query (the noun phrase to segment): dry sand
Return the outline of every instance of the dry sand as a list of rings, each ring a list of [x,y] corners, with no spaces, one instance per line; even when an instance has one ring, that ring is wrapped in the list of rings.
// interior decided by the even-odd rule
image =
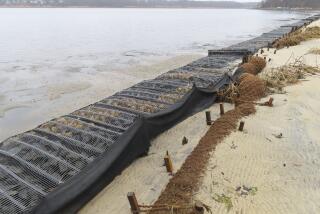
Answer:
[[[281,95],[275,95],[275,108],[259,107],[257,114],[246,119],[245,133],[234,133],[218,146],[217,151],[213,153],[211,160],[200,191],[195,195],[195,199],[199,199],[212,207],[213,213],[228,213],[225,204],[216,202],[211,198],[225,193],[227,201],[229,196],[232,203],[231,213],[319,213],[320,208],[317,202],[320,201],[320,180],[316,177],[320,170],[320,148],[319,135],[316,130],[320,128],[320,118],[317,110],[320,106],[320,93],[314,94],[314,87],[320,84],[320,77],[311,77],[310,81],[286,88],[289,94]],[[179,169],[187,157],[208,129],[205,123],[204,112],[200,112],[184,121],[156,138],[152,143],[148,156],[136,160],[79,212],[83,214],[117,213],[126,214],[130,213],[129,205],[126,196],[127,192],[134,191],[140,203],[147,204],[153,204],[170,179],[163,164],[164,153],[168,150],[172,156],[175,170]],[[303,56],[306,63],[315,65],[319,56],[307,54],[310,49],[320,45],[320,40],[305,42],[301,45],[278,51],[277,55],[273,55],[271,50],[263,55],[273,58],[266,70],[291,62],[298,57]],[[251,191],[248,196],[241,195],[234,190],[239,186],[257,187],[257,192]],[[213,114],[213,119],[219,117],[218,104],[210,108]],[[189,139],[189,143],[183,146],[181,142],[184,135]],[[226,111],[234,107],[230,105],[225,106]],[[276,138],[281,133],[283,134],[283,138]]]
[[[149,204],[153,204],[156,200],[169,181],[170,177],[166,171],[166,169],[163,165],[164,161],[163,159],[166,152],[168,150],[172,158],[175,172],[179,169],[187,157],[205,134],[209,128],[206,124],[205,119],[205,111],[204,111],[190,117],[157,137],[152,142],[148,156],[138,159],[125,170],[119,176],[80,211],[83,214],[103,214],[108,213],[113,214],[130,214],[130,208],[126,197],[127,193],[132,191],[135,192],[140,203]],[[212,113],[212,118],[213,120],[219,117],[219,105],[215,104],[209,109]],[[185,135],[189,141],[187,145],[182,145],[182,140]],[[231,105],[225,105],[225,111],[229,110],[234,107]]]
[[[296,85],[286,87],[286,94],[271,95],[275,100],[273,108],[265,107],[257,107],[257,113],[244,119],[245,123],[245,131],[233,133],[218,145],[211,158],[199,192],[195,195],[195,199],[202,201],[211,207],[213,213],[297,213],[320,213],[320,122],[320,77],[319,75],[310,77]],[[304,42],[300,45],[280,50],[274,55],[272,50],[264,55],[273,59],[263,72],[268,72],[271,68],[280,66],[291,62],[300,57],[307,65],[318,66],[320,55],[308,54],[309,50],[316,47],[320,48],[320,39]],[[312,26],[320,26],[320,21],[312,24]],[[222,200],[213,200],[218,197]]]

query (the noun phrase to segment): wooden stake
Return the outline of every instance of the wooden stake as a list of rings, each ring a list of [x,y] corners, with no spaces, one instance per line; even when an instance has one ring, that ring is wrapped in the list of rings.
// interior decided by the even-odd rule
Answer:
[[[245,122],[243,121],[240,122],[239,131],[241,131],[242,132],[244,128]]]
[[[226,112],[224,112],[224,107],[223,103],[220,103],[220,115],[222,115]]]
[[[273,105],[273,101],[275,100],[271,97],[267,103],[269,107],[272,107]]]
[[[182,141],[182,145],[186,145],[188,143],[188,139],[184,136]]]
[[[131,212],[134,214],[140,214],[140,210],[136,197],[134,192],[129,192],[127,195],[128,200],[131,208]]]
[[[243,55],[242,64],[247,63],[248,63],[249,57],[249,55],[245,55],[244,57]]]
[[[212,125],[211,114],[211,112],[210,111],[206,111],[206,119],[207,125]]]
[[[167,171],[168,172],[171,174],[173,174],[173,166],[172,161],[169,154],[167,154],[164,158],[165,163]]]
[[[275,50],[274,53],[275,55],[277,52],[277,50]]]

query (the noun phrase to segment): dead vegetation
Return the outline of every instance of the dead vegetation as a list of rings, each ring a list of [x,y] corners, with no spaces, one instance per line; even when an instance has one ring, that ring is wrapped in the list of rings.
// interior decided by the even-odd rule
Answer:
[[[299,82],[299,80],[306,78],[306,76],[310,75],[314,75],[320,72],[320,68],[319,67],[315,67],[309,66],[303,63],[299,60],[294,61],[296,62],[286,65],[282,66],[278,68],[274,68],[267,72],[261,74],[260,77],[265,81],[267,86],[270,90],[268,91],[275,92],[282,92],[284,87],[288,85],[295,84]]]
[[[286,47],[293,46],[295,46],[299,44],[304,41],[306,41],[312,39],[320,38],[320,27],[311,27],[309,28],[304,28],[291,33],[289,35],[278,40],[274,43],[273,47],[279,49]]]
[[[211,156],[211,152],[215,150],[217,144],[223,141],[223,139],[237,129],[239,120],[243,117],[255,113],[255,105],[251,102],[239,102],[235,109],[227,112],[214,122],[207,133],[200,141],[198,145],[188,157],[180,169],[170,181],[154,205],[156,207],[171,204],[171,206],[178,206],[182,204],[192,204],[193,194],[198,190],[202,176],[206,169],[207,164]],[[236,94],[236,99],[239,100],[255,101],[265,94],[265,83],[257,77],[251,74],[243,74],[239,80],[239,83],[233,86],[232,94]],[[170,210],[171,213],[187,214],[196,213],[193,209],[178,210]],[[169,210],[156,210],[154,209],[148,213],[164,214],[169,212]]]
[[[314,48],[310,50],[309,53],[312,54],[316,55],[320,55],[320,48]]]

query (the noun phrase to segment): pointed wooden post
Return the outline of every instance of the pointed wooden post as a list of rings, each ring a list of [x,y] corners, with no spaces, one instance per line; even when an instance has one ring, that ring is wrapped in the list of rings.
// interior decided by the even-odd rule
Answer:
[[[173,174],[173,166],[171,158],[169,154],[168,155],[168,151],[165,157],[164,156],[164,161],[166,166],[167,172],[170,172],[168,173]]]
[[[127,195],[128,200],[131,208],[131,212],[134,214],[140,214],[140,210],[136,197],[134,192],[129,192]]]
[[[220,103],[220,115],[222,115],[226,112],[224,112],[224,107],[223,103]]]
[[[243,121],[240,122],[239,131],[241,131],[242,132],[244,128],[245,122]]]
[[[269,107],[272,107],[273,105],[273,101],[275,100],[271,97],[267,103]]]
[[[211,114],[211,112],[210,111],[206,111],[206,121],[207,125],[212,125]]]

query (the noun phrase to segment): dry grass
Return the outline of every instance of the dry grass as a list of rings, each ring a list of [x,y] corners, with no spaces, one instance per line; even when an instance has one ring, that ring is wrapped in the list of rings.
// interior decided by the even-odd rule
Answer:
[[[294,46],[299,44],[304,41],[306,41],[312,39],[320,38],[320,27],[310,27],[312,28],[307,28],[301,29],[289,34],[289,36],[282,38],[278,40],[274,43],[273,47],[279,49],[290,46]]]
[[[309,53],[311,54],[320,55],[320,48],[314,48],[310,50]]]
[[[244,103],[239,103],[235,109],[227,112],[214,122],[214,123],[206,134],[200,141],[198,145],[188,157],[180,169],[170,181],[156,202],[155,206],[167,205],[168,204],[173,205],[192,204],[193,193],[197,191],[201,181],[201,177],[205,171],[209,160],[211,156],[211,152],[215,150],[217,144],[223,141],[223,139],[237,129],[239,120],[243,117],[255,113],[255,109],[254,104],[246,102]],[[264,95],[265,87],[264,82],[257,77],[251,74],[244,74],[239,81],[239,93],[237,97],[240,101],[245,99],[254,101],[260,98],[260,96]],[[191,209],[186,209],[182,210],[174,210],[172,213],[187,214],[196,213]],[[169,210],[154,210],[149,212],[151,213],[164,214],[171,213]]]
[[[307,75],[313,75],[320,72],[320,68],[319,67],[315,67],[309,66],[299,61],[294,62],[294,63],[277,68],[275,68],[271,70],[260,75],[260,76],[266,83],[267,87],[277,90],[272,92],[281,92],[285,86],[298,83],[300,79],[304,79]]]

